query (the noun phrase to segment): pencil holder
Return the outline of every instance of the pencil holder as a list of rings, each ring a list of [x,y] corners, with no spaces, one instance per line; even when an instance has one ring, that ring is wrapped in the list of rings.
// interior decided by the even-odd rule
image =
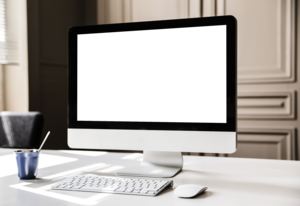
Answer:
[[[18,168],[18,175],[20,179],[35,179],[37,175],[37,171],[39,155],[40,152],[37,150],[18,150],[16,151],[15,151]]]

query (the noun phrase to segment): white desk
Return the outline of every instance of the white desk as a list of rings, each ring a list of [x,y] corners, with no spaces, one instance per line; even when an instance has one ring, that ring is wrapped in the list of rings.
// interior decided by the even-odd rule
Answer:
[[[182,184],[192,183],[208,186],[208,190],[204,194],[192,199],[183,199],[176,197],[173,193],[173,189],[169,189],[155,197],[150,197],[130,195],[121,195],[102,193],[79,192],[65,191],[52,191],[49,189],[51,185],[69,175],[84,172],[97,172],[110,173],[127,166],[131,166],[139,164],[141,160],[141,154],[110,153],[92,152],[68,153],[61,151],[52,151],[48,150],[42,151],[40,158],[38,179],[32,180],[20,180],[17,176],[17,169],[15,157],[12,150],[6,149],[0,149],[0,205],[6,206],[15,205],[29,206],[78,205],[111,205],[115,206],[124,205],[136,206],[183,205],[187,206],[191,205],[204,206],[209,205],[213,206],[222,205],[239,206],[243,205],[284,206],[288,205],[293,206],[300,206],[300,162],[292,161],[264,160],[255,159],[227,158],[184,156],[184,167],[182,172],[173,178],[175,187]]]

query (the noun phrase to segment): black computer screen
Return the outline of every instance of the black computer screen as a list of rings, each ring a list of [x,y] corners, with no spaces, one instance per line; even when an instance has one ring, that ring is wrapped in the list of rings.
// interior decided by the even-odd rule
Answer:
[[[236,75],[234,71],[228,72],[226,55],[231,55],[231,59],[236,54],[227,54],[230,49],[226,48],[228,43],[226,26],[221,25],[196,28],[180,28],[172,27],[164,29],[150,29],[146,31],[141,29],[119,29],[117,25],[113,25],[105,32],[81,32],[85,29],[82,27],[76,36],[76,46],[71,60],[74,66],[76,80],[72,79],[69,84],[69,98],[74,109],[71,113],[73,123],[69,127],[125,129],[199,130],[230,131],[235,129],[235,111],[230,109],[230,104],[235,106],[235,86],[227,86],[236,83],[236,76],[228,77],[229,75]],[[97,31],[96,26],[89,31]]]

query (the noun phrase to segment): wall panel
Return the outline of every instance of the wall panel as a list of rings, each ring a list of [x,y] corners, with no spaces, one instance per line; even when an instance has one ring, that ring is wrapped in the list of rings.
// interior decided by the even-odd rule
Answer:
[[[238,136],[238,149],[236,153],[227,155],[230,157],[241,157],[256,158],[273,159],[294,160],[296,157],[297,150],[296,146],[295,129],[291,128],[292,129],[277,129],[269,128],[271,129],[259,128],[245,128],[243,129],[239,129]]]
[[[239,53],[238,58],[238,79],[239,83],[260,83],[283,82],[291,82],[295,81],[295,0],[262,0],[258,1],[248,0],[228,0],[224,1],[218,0],[216,10],[218,11],[218,15],[234,15],[238,20],[238,49]]]
[[[295,101],[296,92],[250,92],[246,93],[238,93],[238,119],[270,119],[274,120],[287,119],[295,119],[296,116]]]

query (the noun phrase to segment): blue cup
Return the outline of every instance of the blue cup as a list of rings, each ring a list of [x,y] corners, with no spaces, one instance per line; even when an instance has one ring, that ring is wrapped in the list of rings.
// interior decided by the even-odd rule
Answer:
[[[39,155],[39,151],[37,150],[18,150],[16,151],[15,151],[18,168],[18,175],[20,179],[35,179],[37,175],[37,171]]]

